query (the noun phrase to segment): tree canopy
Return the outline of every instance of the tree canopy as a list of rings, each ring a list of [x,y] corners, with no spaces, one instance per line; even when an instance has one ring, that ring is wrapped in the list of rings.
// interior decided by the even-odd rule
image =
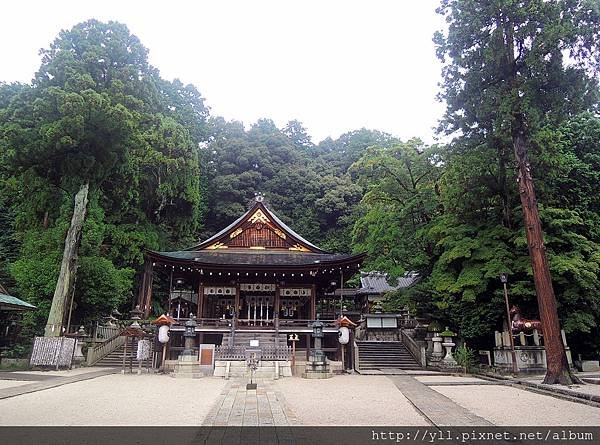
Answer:
[[[600,327],[600,199],[594,188],[600,179],[600,93],[596,71],[600,64],[600,11],[592,1],[499,1],[443,0],[439,9],[449,27],[434,37],[438,55],[444,66],[440,97],[448,106],[438,130],[449,142],[429,145],[417,138],[404,141],[380,131],[361,128],[317,143],[297,119],[279,127],[267,117],[249,126],[210,114],[202,95],[194,86],[167,80],[148,61],[148,51],[124,24],[89,20],[61,33],[42,54],[41,65],[31,84],[0,84],[0,280],[17,296],[37,305],[40,310],[27,315],[24,338],[38,332],[47,317],[72,210],[73,195],[84,182],[90,185],[90,198],[79,251],[80,261],[74,297],[74,319],[80,324],[108,314],[112,308],[131,309],[142,269],[144,249],[182,249],[220,230],[239,216],[257,192],[265,195],[266,202],[297,232],[330,252],[368,252],[365,269],[389,272],[394,278],[412,270],[421,274],[419,284],[390,296],[386,305],[391,310],[407,304],[420,315],[449,326],[474,345],[491,346],[493,330],[502,328],[504,311],[499,273],[509,273],[510,298],[532,319],[538,315],[517,180],[517,163],[513,155],[514,129],[524,130],[538,197],[548,259],[563,326],[575,351],[599,354]]]

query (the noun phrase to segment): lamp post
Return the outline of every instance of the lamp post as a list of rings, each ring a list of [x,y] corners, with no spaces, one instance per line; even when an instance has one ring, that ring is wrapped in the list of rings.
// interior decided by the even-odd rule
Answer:
[[[518,369],[515,349],[514,340],[512,333],[512,325],[510,317],[510,312],[508,296],[507,283],[507,274],[501,274],[500,279],[503,284],[505,302],[506,308],[507,322],[508,332],[510,340],[512,360],[513,373],[518,373]]]

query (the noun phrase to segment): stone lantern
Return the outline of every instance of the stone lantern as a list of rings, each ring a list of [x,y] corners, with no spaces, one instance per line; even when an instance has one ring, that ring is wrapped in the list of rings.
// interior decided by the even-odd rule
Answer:
[[[73,360],[77,363],[83,362],[85,358],[82,351],[83,346],[86,338],[89,338],[89,336],[86,332],[84,326],[80,326],[79,330],[71,336],[75,337],[76,342],[75,347],[74,355],[73,356]]]
[[[318,318],[312,325],[313,333],[312,331],[312,336],[314,339],[314,348],[312,352],[313,358],[314,356],[314,361],[319,362],[325,362],[325,355],[322,350],[322,339],[324,335],[323,329],[324,325]]]
[[[304,378],[328,378],[332,376],[331,372],[329,370],[329,365],[326,357],[322,350],[322,339],[324,335],[323,329],[324,325],[318,318],[312,325],[312,336],[314,339],[314,348],[311,352],[309,360],[306,364],[305,371],[302,376]]]
[[[133,320],[132,324],[129,326],[135,329],[141,329],[141,324],[140,326],[139,322],[141,319],[141,315],[143,315],[143,311],[141,310],[139,305],[135,305],[137,306],[131,311],[130,312],[130,316],[131,320]]]
[[[444,340],[442,345],[446,350],[445,357],[444,355],[443,362],[444,366],[452,367],[457,364],[452,354],[452,349],[456,344],[452,341],[452,337],[457,335],[451,331],[446,326],[446,330],[440,334]]]
[[[193,314],[190,319],[185,323],[185,330],[183,335],[185,339],[184,344],[184,350],[182,355],[186,356],[190,356],[194,355],[194,351],[196,334],[195,330],[197,323]]]

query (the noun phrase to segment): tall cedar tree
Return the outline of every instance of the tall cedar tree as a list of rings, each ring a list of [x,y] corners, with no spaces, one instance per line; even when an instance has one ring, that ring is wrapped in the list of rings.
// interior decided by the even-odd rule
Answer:
[[[441,127],[449,133],[460,131],[465,139],[475,134],[496,134],[498,138],[511,141],[518,167],[519,190],[540,315],[543,325],[548,368],[544,382],[570,384],[575,380],[569,370],[561,338],[555,297],[547,261],[533,182],[532,170],[528,158],[530,142],[538,129],[544,124],[560,122],[563,117],[587,109],[595,98],[595,85],[592,76],[600,66],[600,8],[597,2],[585,0],[544,1],[540,0],[514,1],[510,0],[477,1],[471,0],[443,0],[437,12],[444,15],[449,26],[447,34],[437,33],[434,38],[438,56],[445,64],[441,97],[447,101],[447,111]]]

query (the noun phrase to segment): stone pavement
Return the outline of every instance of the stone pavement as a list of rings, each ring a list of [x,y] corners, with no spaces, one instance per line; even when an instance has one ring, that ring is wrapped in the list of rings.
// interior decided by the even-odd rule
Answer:
[[[282,394],[272,388],[268,381],[260,382],[257,390],[246,390],[246,381],[231,381],[221,394],[202,424],[208,426],[287,426],[297,423],[294,414],[286,407]]]
[[[55,375],[33,374],[26,373],[22,372],[2,371],[0,374],[0,380],[5,380],[28,381],[38,381],[53,380],[60,377]]]
[[[268,381],[259,382],[257,390],[246,390],[246,381],[237,380],[230,383],[223,391],[216,401],[203,422],[203,426],[211,426],[215,428],[201,429],[191,444],[207,444],[211,443],[232,444],[295,444],[295,438],[290,426],[297,423],[295,416],[285,405],[282,394],[272,388]],[[264,428],[246,429],[242,438],[240,426],[274,427],[278,428]]]
[[[0,389],[0,399],[4,399],[47,389],[94,378],[116,373],[120,371],[117,369],[104,369],[106,370],[95,371],[69,376],[62,377],[46,378],[43,380],[38,379],[35,383]],[[23,380],[27,379],[26,376]]]
[[[435,426],[449,426],[453,425],[468,426],[492,426],[493,424],[485,419],[474,414],[445,396],[427,386],[413,377],[408,375],[388,376],[395,385],[429,423]]]

